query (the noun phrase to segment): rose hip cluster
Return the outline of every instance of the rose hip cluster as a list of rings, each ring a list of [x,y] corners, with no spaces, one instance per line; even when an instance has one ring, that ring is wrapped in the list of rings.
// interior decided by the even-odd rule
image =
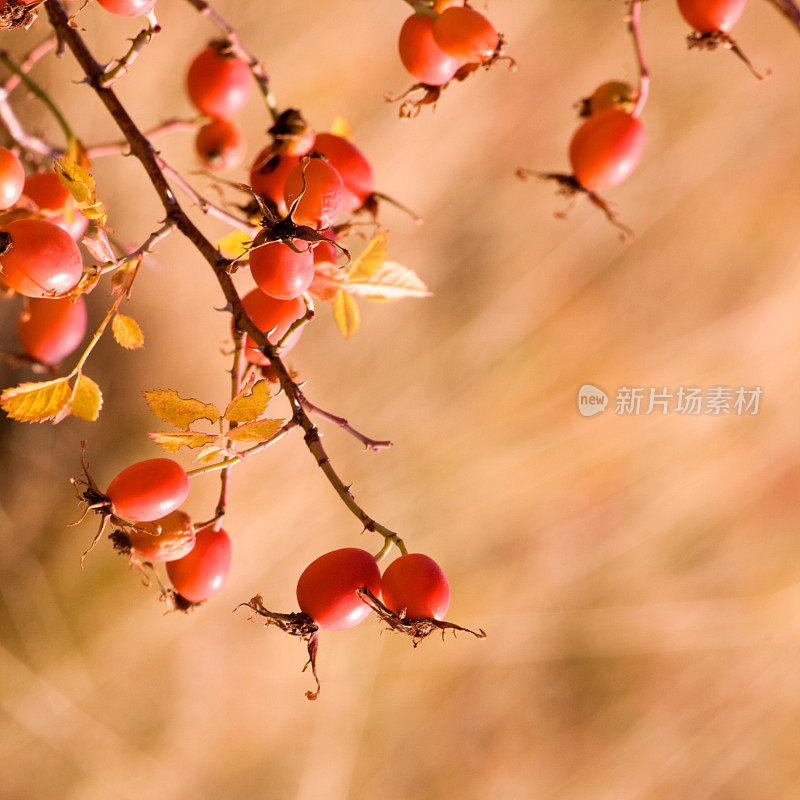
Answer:
[[[450,603],[450,587],[446,575],[433,559],[422,553],[403,553],[381,573],[377,561],[379,557],[359,548],[346,547],[329,552],[312,561],[299,577],[296,590],[300,612],[288,614],[272,612],[265,608],[260,594],[244,604],[252,610],[251,619],[262,618],[267,626],[274,625],[291,634],[300,637],[308,643],[309,660],[317,685],[317,692],[306,692],[308,699],[315,699],[320,691],[316,667],[319,631],[346,631],[357,626],[373,611],[393,630],[410,636],[414,646],[433,632],[450,630],[468,632],[479,638],[486,638],[483,631],[473,631],[443,620]]]
[[[0,228],[0,278],[7,288],[27,298],[19,318],[18,335],[24,354],[33,361],[48,366],[55,365],[78,348],[86,333],[86,309],[83,297],[68,297],[80,280],[83,272],[83,260],[76,242],[85,232],[89,221],[78,209],[77,204],[54,172],[37,172],[26,176],[22,165],[16,155],[5,148],[0,148],[0,209],[6,212]]]
[[[634,41],[640,76],[638,89],[620,81],[609,81],[600,86],[579,104],[581,116],[587,118],[573,135],[568,149],[572,174],[542,173],[524,169],[516,171],[521,178],[531,174],[557,181],[563,192],[569,195],[583,192],[606,214],[607,218],[623,232],[623,238],[630,241],[633,232],[620,222],[606,201],[597,193],[620,185],[635,171],[643,155],[645,136],[640,117],[649,92],[650,74],[645,62],[640,26],[642,0],[628,0],[628,25]],[[746,0],[677,0],[678,10],[695,31],[688,38],[689,46],[710,49],[722,46],[735,52],[759,78],[765,77],[757,74],[728,33],[744,12]]]
[[[103,523],[93,545],[99,540],[108,518],[118,527],[111,536],[116,548],[131,557],[133,563],[143,567],[142,562],[166,563],[166,571],[175,593],[176,606],[184,609],[206,600],[221,590],[227,579],[231,562],[231,541],[226,532],[212,521],[198,527],[180,507],[187,499],[190,488],[189,477],[178,463],[168,458],[156,458],[137,462],[121,471],[109,484],[105,494],[99,491],[87,473],[87,488],[83,494],[84,499],[103,514]]]

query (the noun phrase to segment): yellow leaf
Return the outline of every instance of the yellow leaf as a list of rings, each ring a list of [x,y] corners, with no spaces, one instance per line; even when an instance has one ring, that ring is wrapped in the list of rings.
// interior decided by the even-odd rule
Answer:
[[[6,389],[0,396],[0,406],[8,415],[12,419],[27,422],[41,422],[55,418],[65,410],[72,397],[72,390],[66,377],[54,380],[36,383],[23,383],[14,388]]]
[[[347,339],[356,333],[360,326],[360,312],[353,296],[344,290],[339,290],[334,299],[333,306],[334,318],[343,336]]]
[[[85,204],[92,205],[96,202],[95,182],[89,170],[73,159],[66,157],[55,160],[54,167],[55,171],[62,183],[68,190],[74,199],[81,205]]]
[[[217,246],[224,258],[234,260],[243,256],[248,250],[252,240],[252,236],[246,232],[235,230],[224,237],[217,242]]]
[[[249,380],[227,407],[224,416],[229,421],[243,423],[254,421],[263,414],[270,399],[270,392],[267,382],[263,379],[254,384],[255,376],[251,375]]]
[[[430,297],[432,293],[425,284],[413,270],[394,262],[385,262],[381,268],[368,280],[356,282],[347,282],[347,288],[349,292],[366,300],[374,302],[384,302],[398,300],[411,297]]]
[[[103,204],[97,201],[95,181],[88,167],[88,159],[84,159],[81,151],[77,150],[66,157],[54,160],[54,169],[60,180],[77,202],[80,209],[86,216],[97,221],[101,226],[105,225],[107,214]],[[77,147],[83,148],[78,141]]]
[[[91,379],[81,373],[75,386],[73,398],[70,404],[70,413],[75,416],[88,421],[95,421],[98,417],[103,401],[103,396],[97,384]]]
[[[215,459],[224,452],[221,448],[215,445],[210,445],[205,447],[197,454],[193,460],[193,462],[203,466],[214,462]]]
[[[137,259],[125,263],[114,271],[111,282],[112,286],[111,291],[112,295],[118,295],[122,293],[129,295],[135,278],[139,268],[143,261],[143,256],[139,255]]]
[[[380,230],[371,240],[362,252],[355,260],[347,272],[347,281],[361,281],[368,280],[383,266],[387,252],[387,233]]]
[[[267,440],[277,432],[283,424],[283,420],[277,419],[271,419],[267,420],[260,420],[244,424],[230,430],[226,435],[232,441],[252,444]]]
[[[220,417],[218,409],[212,404],[205,404],[193,398],[183,399],[173,390],[155,390],[144,392],[145,398],[154,414],[164,421],[184,430],[188,429],[191,424],[201,419],[205,419],[212,423],[216,423]]]
[[[112,320],[112,331],[115,339],[120,346],[127,349],[137,349],[143,347],[143,334],[138,324],[131,317],[117,313]]]
[[[162,446],[167,452],[174,453],[184,446],[193,449],[207,446],[216,441],[217,436],[206,434],[190,432],[179,433],[163,432],[157,432],[153,433],[147,433],[149,437],[158,444]]]
[[[338,113],[331,124],[330,133],[341,137],[349,141],[353,142],[353,136],[351,127],[347,119]]]
[[[76,300],[80,295],[90,293],[97,284],[102,276],[100,270],[95,268],[89,270],[83,273],[79,282],[68,294],[71,299]]]

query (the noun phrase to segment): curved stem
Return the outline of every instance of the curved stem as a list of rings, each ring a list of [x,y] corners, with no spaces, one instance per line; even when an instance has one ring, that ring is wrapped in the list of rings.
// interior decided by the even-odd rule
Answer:
[[[785,16],[800,31],[800,6],[793,0],[768,0],[771,4]]]
[[[56,36],[51,35],[38,45],[31,49],[19,64],[20,73],[28,73],[36,63],[48,53],[55,48],[57,41]],[[3,87],[6,92],[10,93],[21,83],[22,79],[19,73],[15,73],[7,79]]]
[[[638,91],[636,103],[631,116],[639,117],[648,98],[650,83],[650,74],[645,57],[641,33],[641,12],[642,0],[633,0],[629,4],[629,14],[628,23],[630,32],[633,38],[640,73]]]
[[[244,310],[241,299],[228,272],[229,262],[195,225],[179,204],[163,172],[158,158],[150,142],[142,133],[112,89],[101,86],[103,71],[77,30],[70,26],[69,17],[60,0],[46,0],[45,7],[52,26],[74,55],[86,76],[87,82],[97,95],[129,142],[131,152],[142,164],[165,209],[167,221],[172,221],[203,257],[212,269],[230,310],[237,330],[247,332],[271,361],[271,365],[292,409],[292,420],[304,430],[304,442],[329,482],[345,504],[360,521],[365,530],[373,531],[393,541],[404,554],[405,546],[399,535],[373,519],[358,505],[350,491],[333,468],[321,443],[318,430],[304,410],[298,398],[298,388],[279,356],[277,350]],[[194,4],[201,0],[188,0]]]
[[[173,132],[195,132],[201,124],[198,118],[190,119],[173,118],[143,132],[148,139],[152,140]],[[87,154],[90,159],[115,155],[122,155],[129,151],[129,144],[127,140],[122,140],[98,145],[87,148]]]

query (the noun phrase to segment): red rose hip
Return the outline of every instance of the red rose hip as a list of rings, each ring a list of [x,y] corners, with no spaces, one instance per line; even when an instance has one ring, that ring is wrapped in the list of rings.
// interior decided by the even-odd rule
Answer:
[[[81,277],[83,266],[80,251],[70,235],[57,225],[49,221],[32,219],[18,219],[4,226],[0,235],[7,246],[0,258],[0,275],[10,288],[28,297],[53,297],[65,294],[75,287]]]
[[[586,190],[595,191],[617,186],[630,176],[640,161],[644,146],[644,130],[640,120],[620,110],[610,109],[598,113],[587,119],[575,133],[570,144],[569,155],[575,178]]]
[[[185,557],[167,562],[167,573],[174,589],[183,597],[192,602],[203,602],[223,588],[229,574],[231,562],[231,540],[223,529],[214,530],[212,525],[200,530],[196,534],[194,548]]]
[[[75,303],[70,298],[50,299],[31,299],[20,317],[18,332],[20,342],[25,353],[42,363],[50,365],[56,364],[76,350],[85,336],[87,324],[87,313],[84,299],[81,295]]]
[[[112,503],[114,513],[123,518],[135,521],[152,521],[165,516],[181,506],[189,494],[189,480],[183,468],[174,460],[166,458],[156,458],[135,463],[119,473],[108,486],[107,495]]]
[[[384,604],[397,615],[405,612],[405,618],[410,620],[427,619],[442,620],[448,610],[450,601],[450,590],[449,583],[444,573],[435,561],[426,555],[418,553],[412,553],[398,558],[387,567],[381,579],[381,593]]]
[[[297,586],[297,599],[302,611],[309,615],[321,629],[334,631],[345,630],[360,624],[369,614],[370,608],[356,593],[357,589],[366,586],[376,597],[380,587],[380,572],[373,556],[366,551],[356,548],[343,548],[324,554],[309,564],[299,578]]]
[[[291,300],[299,297],[309,288],[314,276],[314,257],[309,245],[299,240],[295,240],[296,251],[289,244],[282,242],[271,242],[252,249],[249,254],[249,260],[252,276],[259,288],[268,295],[279,300]]]
[[[240,111],[247,102],[251,93],[253,80],[248,66],[243,60],[214,46],[210,45],[198,54],[189,67],[186,81],[187,91],[192,102],[203,113],[216,118],[228,119]]]
[[[407,18],[400,31],[398,49],[401,61],[408,72],[421,83],[431,86],[442,86],[452,79],[462,63],[459,59],[445,53],[435,42],[433,32],[433,20],[429,15],[413,14]]]

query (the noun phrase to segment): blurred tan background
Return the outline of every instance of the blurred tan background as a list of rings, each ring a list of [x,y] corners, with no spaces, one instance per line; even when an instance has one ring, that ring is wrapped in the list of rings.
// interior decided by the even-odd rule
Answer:
[[[106,543],[79,570],[79,554],[94,534],[94,522],[68,529],[79,512],[67,479],[79,471],[79,441],[87,437],[96,478],[103,484],[132,460],[159,455],[144,433],[157,427],[139,392],[160,387],[224,404],[228,324],[211,272],[188,245],[174,237],[162,244],[127,309],[145,328],[146,350],[128,354],[105,340],[89,368],[107,398],[101,422],[22,427],[0,421],[0,795],[1,799],[224,798],[303,800],[535,798],[539,800],[769,800],[800,797],[800,550],[799,533],[800,281],[800,37],[764,1],[752,0],[735,33],[757,66],[771,66],[774,78],[760,85],[730,53],[685,52],[686,29],[672,1],[646,4],[643,30],[653,77],[643,164],[629,183],[609,193],[638,238],[625,248],[598,212],[581,202],[564,222],[552,217],[564,204],[549,185],[515,180],[515,167],[563,170],[575,119],[572,104],[606,79],[636,77],[621,1],[493,2],[488,12],[520,63],[515,76],[498,66],[448,90],[438,107],[405,124],[382,96],[410,84],[395,52],[403,2],[227,2],[218,4],[266,63],[280,103],[299,105],[320,130],[341,112],[374,165],[379,187],[413,206],[427,221],[421,229],[387,207],[391,258],[415,267],[436,293],[432,300],[363,308],[363,330],[343,342],[326,306],[291,357],[312,399],[397,447],[382,454],[366,453],[337,429],[323,429],[334,460],[366,509],[444,565],[453,586],[452,620],[488,630],[488,640],[430,638],[417,649],[369,621],[350,633],[323,635],[319,662],[324,692],[309,704],[302,644],[230,611],[258,591],[270,608],[293,609],[296,576],[319,553],[350,544],[372,548],[295,436],[236,471],[227,528],[235,543],[231,578],[221,594],[191,616],[169,615]],[[190,57],[216,32],[180,0],[159,0],[164,30],[117,88],[143,127],[191,111],[181,81]],[[588,381],[614,394],[618,386],[761,385],[765,394],[757,417],[579,417],[575,392]],[[117,157],[97,163],[98,186],[119,236],[136,243],[157,227],[160,209],[137,162]],[[90,144],[117,134],[68,57],[35,68]],[[79,18],[99,58],[117,57],[139,27],[89,7]],[[199,519],[210,516],[219,482],[212,476],[196,481],[188,507]],[[253,155],[264,142],[265,115],[255,96],[243,116]],[[189,135],[162,140],[164,156],[185,170],[195,169]],[[4,303],[0,346],[12,346],[17,304]],[[3,34],[17,53],[45,35],[41,21],[26,36]],[[21,111],[28,125],[57,134],[32,100]],[[91,318],[99,322],[107,301],[101,288],[90,298]],[[27,377],[3,368],[4,385]],[[211,236],[226,228],[202,219]]]

